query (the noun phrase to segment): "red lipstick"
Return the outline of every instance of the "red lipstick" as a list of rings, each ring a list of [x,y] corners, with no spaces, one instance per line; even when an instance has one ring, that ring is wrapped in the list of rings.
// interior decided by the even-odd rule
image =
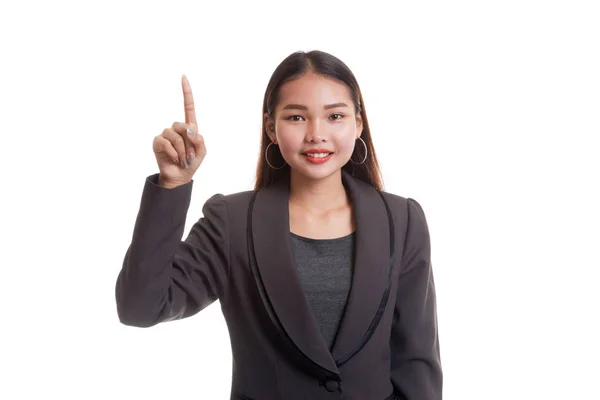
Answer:
[[[306,157],[308,161],[314,164],[320,164],[324,163],[330,159],[333,154],[330,150],[324,149],[310,149],[303,152],[302,154]]]

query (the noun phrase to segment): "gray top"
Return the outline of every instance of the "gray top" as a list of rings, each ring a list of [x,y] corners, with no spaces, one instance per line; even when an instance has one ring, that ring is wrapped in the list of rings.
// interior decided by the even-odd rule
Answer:
[[[315,316],[327,345],[331,349],[345,308],[350,288],[353,267],[354,233],[340,238],[330,239],[317,239],[305,238],[291,233],[294,253],[299,277],[306,296]]]

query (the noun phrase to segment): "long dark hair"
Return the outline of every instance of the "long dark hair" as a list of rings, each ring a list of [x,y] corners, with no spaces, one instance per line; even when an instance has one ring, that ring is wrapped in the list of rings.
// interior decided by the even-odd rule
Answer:
[[[274,118],[274,111],[279,99],[279,92],[282,85],[287,82],[300,76],[308,71],[335,79],[345,84],[349,87],[356,110],[362,116],[363,128],[361,136],[367,147],[367,157],[363,164],[354,164],[350,161],[342,168],[355,177],[364,181],[379,190],[384,190],[379,166],[372,141],[365,106],[357,80],[346,64],[334,56],[322,51],[314,50],[309,52],[300,51],[292,53],[281,62],[272,75],[265,92],[263,104],[263,116],[267,114]],[[265,154],[267,147],[271,141],[267,133],[265,122],[263,117],[260,150],[257,164],[255,185],[254,190],[258,190],[272,183],[289,177],[290,167],[285,162],[277,146],[270,146],[268,155],[269,160],[275,167],[286,164],[280,169],[273,169],[266,163]],[[357,143],[351,158],[356,162],[360,162],[364,157],[364,147],[361,143]]]

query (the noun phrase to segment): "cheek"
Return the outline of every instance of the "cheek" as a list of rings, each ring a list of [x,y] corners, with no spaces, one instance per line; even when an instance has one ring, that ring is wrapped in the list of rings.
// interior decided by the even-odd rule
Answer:
[[[298,151],[298,148],[302,146],[302,135],[298,133],[288,129],[280,130],[278,132],[277,138],[280,150],[284,154],[294,153]]]
[[[339,153],[350,156],[354,149],[356,142],[356,130],[351,127],[351,128],[345,130],[336,135],[336,147]]]

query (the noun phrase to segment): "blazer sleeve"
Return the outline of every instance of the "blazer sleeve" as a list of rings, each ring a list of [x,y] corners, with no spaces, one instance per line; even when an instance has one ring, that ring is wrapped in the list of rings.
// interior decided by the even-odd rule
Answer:
[[[442,374],[437,324],[436,298],[431,259],[429,230],[423,209],[418,201],[408,198],[408,223],[404,251],[402,258],[402,270],[399,280],[391,337],[391,379],[396,393],[402,400],[442,400]]]
[[[117,278],[115,290],[117,311],[121,323],[132,326],[149,327],[162,322],[190,317],[203,309],[223,295],[228,278],[229,264],[229,250],[227,210],[224,195],[218,194],[207,200],[203,207],[203,216],[192,227],[186,239],[182,241],[186,218],[190,202],[193,182],[171,189],[157,185],[158,173],[146,179],[131,242],[126,252],[122,266]]]

